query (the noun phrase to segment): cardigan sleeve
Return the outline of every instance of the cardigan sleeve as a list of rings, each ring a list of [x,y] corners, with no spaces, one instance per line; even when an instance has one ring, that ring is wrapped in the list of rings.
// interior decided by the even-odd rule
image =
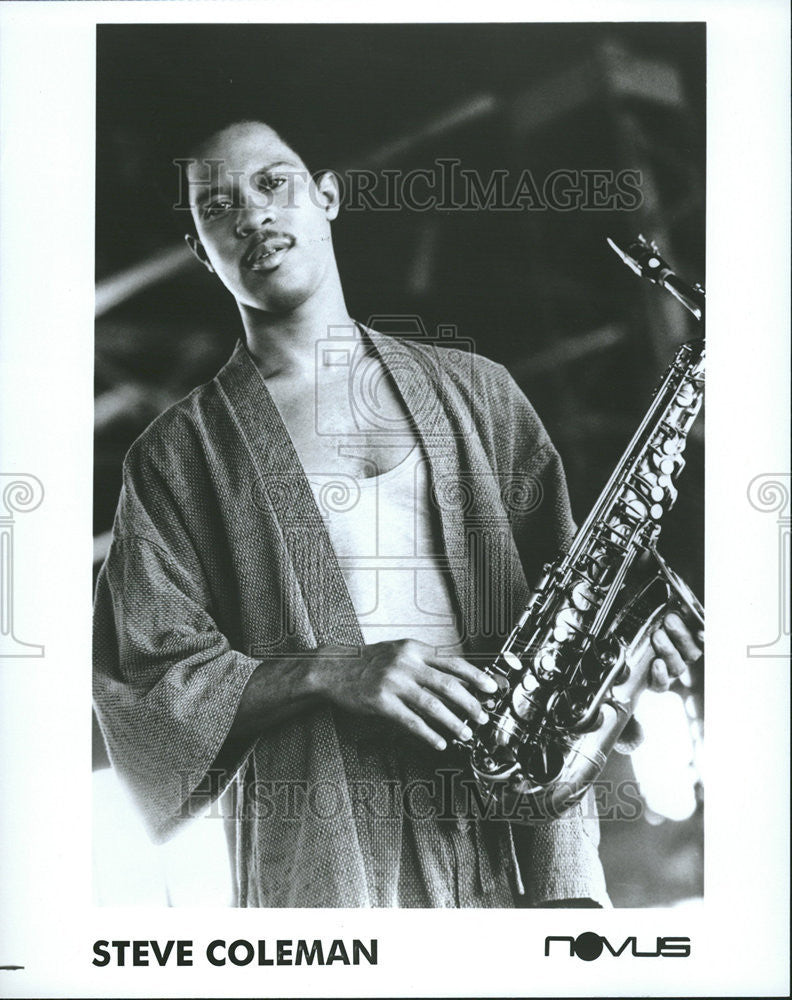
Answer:
[[[488,386],[489,406],[494,418],[489,421],[492,435],[490,446],[500,475],[509,488],[503,490],[506,509],[527,581],[531,586],[537,581],[544,563],[554,558],[571,543],[575,530],[562,461],[534,408],[507,370],[499,365],[493,365],[494,372]]]
[[[592,902],[607,909],[612,905],[607,892],[604,873],[598,853],[600,834],[595,797],[591,788],[582,801],[561,818],[513,827],[516,850],[521,863],[526,900],[531,907],[543,907],[562,901],[571,907]]]
[[[180,521],[174,502],[155,475],[141,476],[127,461],[111,547],[97,581],[94,610],[94,699],[109,757],[139,807],[150,835],[157,842],[167,839],[181,824],[224,791],[251,747],[226,741],[245,686],[259,662],[233,649],[215,624],[196,553]]]

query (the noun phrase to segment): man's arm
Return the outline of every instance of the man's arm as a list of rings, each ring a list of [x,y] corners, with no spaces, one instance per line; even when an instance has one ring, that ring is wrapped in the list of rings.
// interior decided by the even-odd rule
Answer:
[[[486,715],[470,687],[492,694],[498,687],[493,679],[459,656],[437,656],[431,646],[416,640],[405,639],[354,647],[326,646],[297,657],[268,659],[259,665],[246,684],[229,735],[232,740],[256,737],[275,724],[326,701],[356,714],[381,717],[396,723],[406,731],[439,750],[445,749],[448,736],[467,740],[472,735],[464,720],[486,721]]]
[[[297,656],[286,656],[260,661],[230,647],[182,569],[163,548],[141,537],[117,537],[98,580],[94,621],[95,705],[112,762],[128,782],[155,840],[166,839],[190,814],[189,803],[213,768],[223,773],[216,795],[229,783],[256,738],[283,720],[328,702],[353,713],[386,718],[439,749],[449,736],[465,738],[464,718],[481,718],[481,706],[469,688],[491,693],[495,682],[460,657],[437,657],[430,646],[411,640],[380,643],[359,647],[325,647]]]

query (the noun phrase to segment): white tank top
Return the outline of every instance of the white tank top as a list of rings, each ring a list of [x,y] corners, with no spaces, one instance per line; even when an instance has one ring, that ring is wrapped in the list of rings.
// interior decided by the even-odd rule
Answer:
[[[361,479],[341,473],[307,475],[333,545],[366,643],[411,638],[430,644],[441,654],[462,653],[448,566],[435,531],[427,463],[418,444],[399,465],[379,476]]]

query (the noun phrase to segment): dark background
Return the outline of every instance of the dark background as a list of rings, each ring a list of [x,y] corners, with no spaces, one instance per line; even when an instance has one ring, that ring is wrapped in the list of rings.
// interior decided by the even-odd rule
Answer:
[[[236,307],[228,293],[179,246],[186,219],[174,208],[179,173],[171,161],[219,125],[241,118],[264,119],[285,135],[312,168],[429,169],[439,157],[454,157],[483,176],[503,167],[511,172],[510,190],[526,167],[539,185],[553,169],[641,170],[643,203],[635,210],[343,212],[334,226],[334,241],[350,313],[365,323],[375,316],[418,316],[429,333],[449,324],[479,352],[507,365],[538,410],[565,461],[575,516],[582,521],[645,410],[651,390],[679,342],[696,334],[695,323],[665,293],[632,275],[606,246],[606,235],[627,243],[639,232],[658,240],[665,256],[689,282],[704,279],[705,31],[701,24],[595,24],[289,25],[112,25],[98,28],[96,261],[97,283],[95,498],[96,566],[106,551],[120,480],[120,462],[131,441],[162,409],[216,372],[242,331]],[[661,905],[702,893],[701,809],[686,822],[604,823],[602,851],[612,896],[619,905]],[[669,561],[700,595],[703,591],[703,425],[700,418],[689,441],[679,500],[663,531],[662,548]],[[609,764],[612,779],[630,775],[628,761]]]

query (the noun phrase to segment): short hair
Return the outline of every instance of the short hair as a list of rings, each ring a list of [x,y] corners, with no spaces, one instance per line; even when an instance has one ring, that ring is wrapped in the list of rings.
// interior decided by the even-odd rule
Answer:
[[[283,132],[261,119],[233,119],[205,134],[202,138],[193,142],[187,157],[197,158],[208,143],[217,135],[230,129],[239,127],[260,126],[268,129],[286,146],[305,163],[304,159],[294,143],[284,136]]]
[[[195,133],[181,138],[174,148],[181,146],[183,152],[171,157],[171,164],[192,160],[198,160],[211,140],[220,133],[236,127],[253,126],[262,126],[268,129],[304,163],[310,173],[311,169],[306,160],[292,141],[284,136],[283,132],[262,119],[250,118],[233,118],[224,121],[208,131],[204,128],[200,134]],[[179,185],[172,202],[174,211],[184,210],[186,206],[180,205],[180,198],[183,194],[182,186],[183,178],[180,172],[174,175],[173,186]],[[192,236],[197,236],[192,213],[187,211],[187,230]],[[179,227],[182,233],[185,229],[183,216],[178,216]]]

